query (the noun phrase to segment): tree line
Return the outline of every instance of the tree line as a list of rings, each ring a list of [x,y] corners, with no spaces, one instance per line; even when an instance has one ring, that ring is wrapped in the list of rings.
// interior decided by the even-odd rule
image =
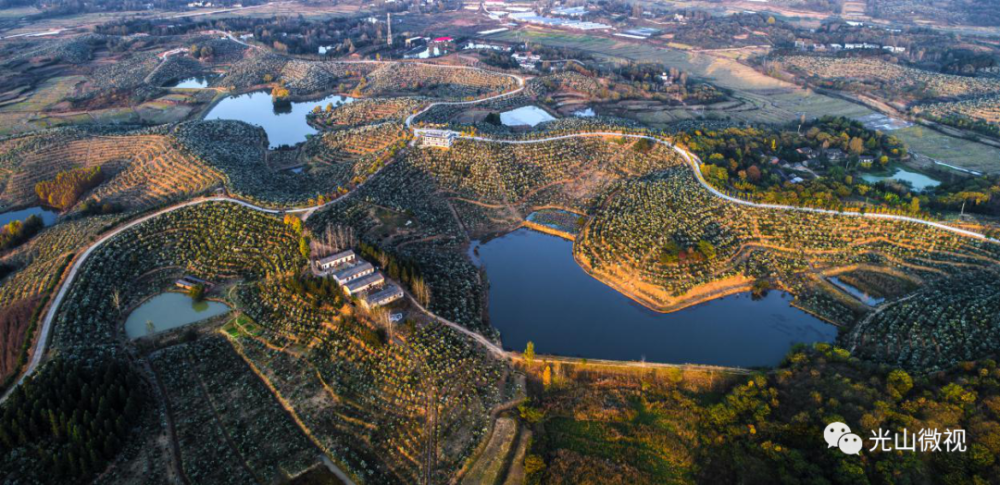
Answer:
[[[2,408],[0,423],[0,453],[11,458],[5,460],[4,469],[15,477],[46,481],[53,480],[80,483],[103,471],[120,450],[141,413],[142,407],[147,398],[141,380],[125,362],[105,359],[93,366],[81,359],[58,357],[16,389]]]
[[[35,186],[35,191],[42,203],[60,210],[71,208],[85,192],[97,186],[104,181],[104,175],[100,166],[89,168],[81,168],[61,172],[52,180],[38,182]]]

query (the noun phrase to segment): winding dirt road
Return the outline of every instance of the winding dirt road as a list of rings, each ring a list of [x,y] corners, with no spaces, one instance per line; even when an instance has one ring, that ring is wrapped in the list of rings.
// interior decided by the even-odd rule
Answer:
[[[260,212],[272,214],[298,213],[307,218],[315,211],[347,199],[362,187],[362,183],[344,195],[326,203],[313,206],[282,209],[266,208],[236,198],[220,196],[195,199],[164,208],[126,223],[114,229],[90,245],[77,257],[44,316],[41,330],[30,361],[21,378],[0,399],[1,404],[19,384],[34,372],[43,359],[55,317],[61,304],[86,260],[96,249],[123,232],[153,218],[190,206],[212,202],[232,202]],[[682,157],[692,169],[696,179],[704,189],[713,195],[729,202],[746,206],[775,210],[824,214],[846,217],[861,217],[890,220],[919,224],[994,243],[1000,243],[1000,241],[975,232],[949,226],[945,224],[906,216],[887,214],[843,212],[824,209],[756,203],[729,196],[712,187],[701,175],[700,160],[685,149],[662,139],[648,135],[630,134],[611,132],[586,132],[542,138],[523,140],[507,140],[461,135],[462,139],[488,143],[531,144],[576,138],[599,137],[621,137],[648,140],[668,146]],[[414,119],[436,106],[449,105],[469,105],[486,102],[519,93],[525,88],[525,78],[507,73],[519,83],[519,89],[477,100],[454,102],[434,102],[406,118],[406,125],[418,137],[422,130],[411,126]],[[438,316],[418,304],[417,306],[439,321],[470,337],[495,355],[510,359],[518,358],[517,354],[507,351],[479,334]],[[480,68],[464,66],[443,66],[428,64],[440,67],[486,71]],[[390,63],[396,61],[343,61],[352,62]],[[378,175],[377,171],[366,180],[371,179]]]

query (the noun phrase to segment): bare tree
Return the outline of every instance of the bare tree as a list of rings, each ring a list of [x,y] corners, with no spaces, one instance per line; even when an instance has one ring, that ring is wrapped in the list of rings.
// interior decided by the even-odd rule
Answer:
[[[118,312],[121,313],[121,294],[119,289],[115,288],[111,296],[113,305]]]
[[[352,227],[336,225],[338,226],[328,226],[320,237],[312,239],[312,248],[314,254],[318,254],[321,257],[351,248],[357,246],[357,238]]]
[[[425,307],[429,305],[431,298],[431,290],[422,277],[414,277],[411,283],[413,293],[418,302]]]
[[[388,310],[384,307],[375,307],[370,310],[371,316],[375,323],[386,329],[387,337],[387,342],[391,344],[393,340],[393,326],[391,320],[391,316]]]

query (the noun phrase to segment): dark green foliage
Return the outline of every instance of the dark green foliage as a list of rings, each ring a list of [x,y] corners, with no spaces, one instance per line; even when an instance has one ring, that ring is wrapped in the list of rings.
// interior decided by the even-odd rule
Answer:
[[[0,227],[0,251],[12,248],[25,242],[40,231],[44,226],[42,219],[36,215],[31,215],[25,221],[16,220]],[[0,278],[4,273],[0,269]]]
[[[543,390],[536,386],[530,402],[519,408],[522,424],[533,429],[530,455],[537,455],[541,466],[534,483],[605,483],[587,480],[597,475],[616,478],[606,483],[655,484],[659,483],[848,485],[863,484],[957,484],[994,483],[1000,471],[996,457],[1000,451],[1000,372],[994,360],[963,363],[948,371],[930,375],[911,375],[890,367],[874,365],[853,358],[848,351],[826,344],[795,347],[780,367],[769,372],[739,377],[665,371],[659,374],[648,370],[619,373],[594,369],[563,371],[563,384]],[[904,428],[915,434],[922,429],[965,430],[965,452],[953,451],[916,451],[873,451],[872,432],[880,429],[902,434]],[[860,456],[847,455],[824,443],[823,431],[829,422],[843,422],[865,442]]]
[[[204,300],[205,296],[205,286],[202,284],[197,284],[188,288],[188,296],[192,298],[196,302],[200,302]]]
[[[903,371],[882,368],[850,358],[845,350],[818,343],[815,347],[791,352],[785,365],[769,376],[760,375],[732,389],[722,402],[708,408],[702,430],[702,464],[699,481],[706,483],[945,483],[990,483],[1000,470],[989,455],[1000,452],[1000,396],[1000,372],[993,360],[964,363],[946,373],[912,378]],[[872,451],[871,431],[881,429],[902,433],[904,428],[913,433],[925,429],[965,429],[967,452],[927,451]],[[835,448],[828,449],[822,438],[822,429],[831,421],[842,421],[866,441],[860,457],[845,455]]]
[[[489,49],[481,49],[478,53],[483,62],[488,65],[502,69],[515,69],[519,68],[519,64],[512,57],[510,52],[500,51]]]
[[[982,120],[976,119],[960,114],[949,114],[941,116],[936,116],[932,114],[923,114],[923,117],[936,122],[996,138],[1000,138],[1000,128],[997,124]]]
[[[361,257],[366,260],[374,262],[380,265],[386,272],[391,279],[400,281],[408,285],[415,279],[420,278],[420,274],[416,264],[400,256],[366,243],[360,243],[358,249]]]
[[[852,329],[849,341],[858,343],[857,354],[869,360],[912,369],[922,370],[946,368],[963,360],[970,360],[987,355],[1000,347],[1000,283],[993,271],[967,269],[956,277],[932,282],[919,289],[912,298],[892,303],[865,324]]]
[[[649,151],[653,148],[654,144],[650,139],[642,138],[635,142],[632,148],[638,152],[644,153]]]
[[[0,263],[0,279],[2,279],[12,272],[17,268],[9,264],[5,263]]]
[[[99,203],[91,200],[87,200],[81,204],[80,211],[87,215],[104,215],[122,212],[123,208],[121,204],[112,202]]]
[[[31,481],[81,483],[103,470],[119,451],[140,414],[146,398],[140,379],[125,362],[104,359],[95,365],[82,360],[58,358],[41,368],[39,373],[17,388],[3,407],[0,422],[0,451],[5,456],[0,469],[16,482]]]
[[[500,126],[502,123],[499,113],[495,112],[490,112],[484,120],[485,122],[493,125]]]
[[[871,185],[862,180],[861,173],[885,169],[888,162],[897,162],[907,157],[906,147],[896,137],[867,129],[857,121],[836,117],[824,117],[800,127],[796,124],[783,128],[757,127],[735,127],[718,130],[693,130],[679,136],[677,140],[698,155],[704,163],[702,173],[708,182],[720,189],[737,193],[744,198],[766,203],[836,209],[865,204],[891,208],[898,211],[911,211],[916,194],[907,186],[891,181]],[[812,150],[814,155],[800,154],[799,149]],[[862,163],[862,157],[870,157],[874,161]],[[799,161],[808,164],[808,168],[796,165]],[[805,180],[793,182],[799,176]]]

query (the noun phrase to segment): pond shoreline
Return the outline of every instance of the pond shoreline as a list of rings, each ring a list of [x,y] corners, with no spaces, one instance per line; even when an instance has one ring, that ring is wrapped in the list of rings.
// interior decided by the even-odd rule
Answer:
[[[281,138],[278,133],[268,132],[278,126],[288,128],[287,120],[269,120],[265,118],[294,115],[295,104],[317,103],[335,97],[341,98],[335,102],[337,106],[349,103],[358,98],[341,93],[321,91],[303,95],[293,95],[286,98],[282,104],[289,111],[280,113],[274,111],[276,106],[270,98],[271,87],[267,85],[258,85],[246,89],[234,90],[227,90],[218,87],[218,94],[198,112],[190,115],[190,119],[204,121],[225,120],[240,121],[264,129],[268,139],[268,150],[274,150],[286,145],[290,148],[296,148],[307,141],[308,137],[323,133],[325,130],[318,128],[311,123],[308,115],[311,110],[302,114],[302,119],[294,118],[296,122],[301,121],[303,126],[315,133],[306,133],[303,140],[294,143],[280,142],[275,142],[274,138]],[[247,96],[252,102],[255,96],[265,95],[269,100],[268,106],[271,111],[260,113],[256,113],[252,116],[236,118],[223,114],[214,118],[209,118],[218,107],[224,102],[238,100]],[[250,108],[259,108],[254,105]],[[248,119],[255,118],[254,122]],[[268,121],[274,124],[268,125]],[[286,132],[280,135],[288,135]]]
[[[117,326],[125,340],[133,342],[144,339],[155,338],[178,331],[182,331],[190,327],[222,317],[232,312],[233,308],[225,299],[212,297],[196,301],[185,292],[173,287],[169,287],[158,292],[146,296],[121,313],[120,322]],[[157,299],[165,297],[169,298],[175,294],[184,297],[184,302],[192,305],[205,304],[206,308],[202,310],[194,310],[196,314],[206,310],[211,314],[204,317],[160,329],[154,324],[155,331],[151,332],[129,334],[129,322],[138,310]],[[218,313],[211,313],[213,311],[210,304],[224,305],[227,309]],[[160,322],[164,325],[171,325],[172,322]]]
[[[473,241],[468,252],[470,259],[485,273],[487,305],[484,311],[492,328],[499,331],[504,351],[514,353],[528,341],[534,342],[537,353],[574,359],[634,362],[654,362],[679,365],[691,364],[746,368],[775,366],[793,343],[834,342],[839,334],[838,327],[795,304],[793,294],[777,288],[768,296],[754,298],[750,295],[751,279],[737,278],[717,291],[706,291],[666,310],[651,307],[633,294],[618,287],[616,282],[597,277],[571,253],[573,240],[520,224],[515,230],[491,238],[490,248],[483,240]],[[512,236],[510,240],[497,244],[497,238]],[[739,316],[749,318],[751,325],[744,325]],[[717,299],[718,304],[706,305]]]

